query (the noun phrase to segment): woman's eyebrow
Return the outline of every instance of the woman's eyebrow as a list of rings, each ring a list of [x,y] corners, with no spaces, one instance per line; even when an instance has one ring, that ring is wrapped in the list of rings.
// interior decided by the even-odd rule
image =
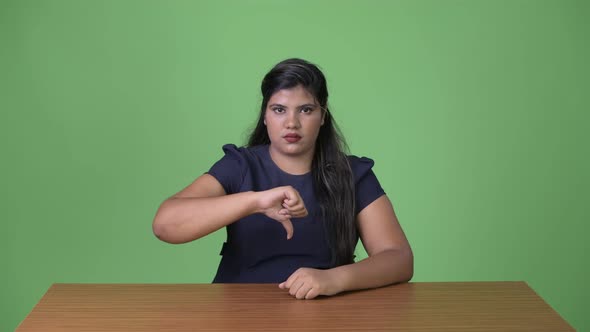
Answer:
[[[315,107],[319,106],[316,104],[308,103],[297,106],[296,108],[300,109],[306,107]],[[288,107],[281,104],[275,103],[271,104],[267,107],[275,107],[288,108]]]
[[[269,107],[276,107],[287,108],[286,106],[276,103],[269,105]]]
[[[312,104],[309,103],[305,104],[304,104],[297,107],[301,109],[302,108],[309,107],[313,108],[319,105],[315,104]]]

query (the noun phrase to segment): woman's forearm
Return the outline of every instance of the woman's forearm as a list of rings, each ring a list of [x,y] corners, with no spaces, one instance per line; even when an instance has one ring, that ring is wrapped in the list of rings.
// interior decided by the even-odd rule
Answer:
[[[255,192],[244,192],[242,193],[212,197],[194,198],[192,197],[188,198],[176,197],[168,199],[162,203],[157,212],[153,222],[153,231],[156,236],[163,241],[171,243],[183,243],[195,240],[215,231],[244,217],[258,212],[257,208]]]
[[[332,269],[337,280],[339,291],[346,291],[379,287],[396,283],[409,281],[413,275],[413,256],[410,249],[405,250],[399,249],[389,249],[352,264],[340,266]]]

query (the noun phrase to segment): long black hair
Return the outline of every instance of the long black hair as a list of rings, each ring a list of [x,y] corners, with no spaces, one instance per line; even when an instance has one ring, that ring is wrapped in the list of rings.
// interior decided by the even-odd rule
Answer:
[[[280,90],[293,88],[300,85],[312,95],[320,105],[324,113],[324,123],[321,127],[317,138],[312,163],[312,172],[314,192],[319,203],[321,213],[327,233],[327,238],[332,254],[332,266],[338,266],[354,262],[354,251],[359,237],[355,222],[355,194],[353,177],[346,153],[348,149],[347,144],[329,110],[328,105],[328,91],[325,77],[317,66],[304,60],[294,58],[282,61],[273,67],[265,76],[261,85],[261,90],[263,98],[260,110],[260,115],[255,128],[249,137],[248,146],[270,144],[267,129],[263,122],[266,109],[269,100],[274,93]]]

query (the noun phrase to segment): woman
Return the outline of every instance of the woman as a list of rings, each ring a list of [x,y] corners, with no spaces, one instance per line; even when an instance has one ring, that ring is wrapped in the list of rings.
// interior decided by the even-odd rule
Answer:
[[[372,288],[410,280],[413,274],[413,255],[408,242],[397,220],[392,206],[371,169],[374,161],[344,154],[345,143],[328,108],[328,91],[324,75],[315,65],[300,59],[289,59],[279,63],[264,77],[261,88],[263,97],[259,119],[246,147],[224,145],[225,156],[187,187],[161,204],[153,223],[153,231],[158,238],[169,243],[182,243],[192,241],[224,227],[227,231],[227,240],[222,249],[222,258],[214,282],[263,283],[275,282],[297,299],[312,299],[319,295],[332,295],[349,290]],[[354,263],[354,252],[359,236],[370,257]]]

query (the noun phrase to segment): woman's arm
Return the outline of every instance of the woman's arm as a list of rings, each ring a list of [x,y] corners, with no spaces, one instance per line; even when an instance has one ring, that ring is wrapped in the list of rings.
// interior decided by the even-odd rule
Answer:
[[[207,173],[198,178],[190,185],[161,204],[157,212],[152,225],[154,234],[163,241],[171,243],[183,243],[195,240],[249,215],[256,213],[262,213],[282,223],[286,230],[288,238],[292,237],[293,229],[290,218],[295,217],[302,217],[307,215],[307,211],[297,191],[291,187],[282,187],[260,192],[246,192],[227,195],[219,182],[212,176]]]
[[[290,294],[300,299],[310,299],[320,295],[333,295],[345,291],[378,287],[401,282],[409,281],[413,275],[413,256],[411,248],[397,219],[390,201],[387,196],[383,195],[363,209],[357,216],[357,221],[361,239],[369,257],[361,261],[327,270],[319,270],[304,268],[299,269],[288,278],[286,282],[280,284],[279,287],[289,289]]]
[[[359,213],[357,219],[361,240],[369,257],[356,263],[338,267],[332,270],[339,276],[339,290],[343,291],[378,287],[390,284],[409,281],[413,275],[413,254],[408,241],[398,221],[390,201],[387,196],[383,195]]]

